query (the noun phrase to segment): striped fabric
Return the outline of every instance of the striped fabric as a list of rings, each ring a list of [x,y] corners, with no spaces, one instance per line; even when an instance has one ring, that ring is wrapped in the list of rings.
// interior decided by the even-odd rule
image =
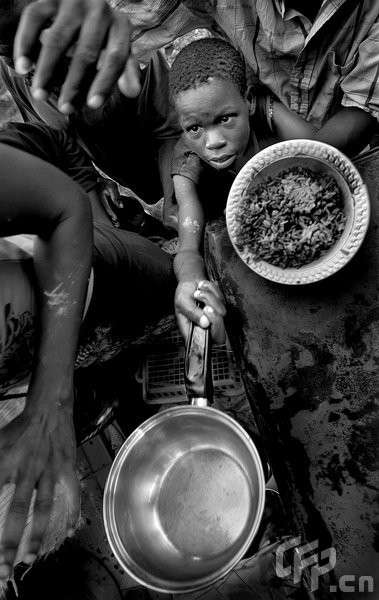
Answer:
[[[153,50],[170,42],[176,37],[196,28],[208,28],[216,32],[222,32],[242,51],[251,70],[251,79],[259,82],[276,94],[283,103],[319,128],[342,106],[361,108],[379,119],[379,0],[324,0],[317,17],[313,24],[296,10],[286,7],[285,0],[151,0],[134,1],[126,0],[108,0],[113,7],[128,13],[134,29],[134,47],[138,56],[146,58]]]

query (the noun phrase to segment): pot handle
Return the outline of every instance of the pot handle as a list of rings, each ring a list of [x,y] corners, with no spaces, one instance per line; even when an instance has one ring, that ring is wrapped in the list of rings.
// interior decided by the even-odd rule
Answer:
[[[207,406],[208,401],[212,399],[213,395],[212,361],[211,352],[211,338],[209,328],[205,329],[192,322],[190,326],[189,335],[186,347],[184,366],[184,376],[186,392],[191,405],[202,406]]]

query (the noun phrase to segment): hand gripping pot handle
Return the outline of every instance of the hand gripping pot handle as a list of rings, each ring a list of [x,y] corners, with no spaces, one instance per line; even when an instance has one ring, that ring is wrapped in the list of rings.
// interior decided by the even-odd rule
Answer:
[[[192,322],[190,328],[186,348],[184,366],[184,378],[186,391],[190,404],[200,406],[207,406],[208,401],[212,399],[213,395],[212,361],[211,352],[211,339],[209,327],[206,330]]]

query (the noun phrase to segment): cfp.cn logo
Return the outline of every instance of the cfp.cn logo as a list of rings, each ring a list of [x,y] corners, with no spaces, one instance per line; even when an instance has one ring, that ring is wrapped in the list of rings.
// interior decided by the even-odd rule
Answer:
[[[313,592],[319,589],[319,579],[334,568],[337,560],[335,548],[332,547],[321,551],[318,550],[318,540],[302,545],[300,536],[286,541],[279,546],[276,551],[276,575],[281,578],[288,577],[292,577],[294,585],[300,583],[304,569],[310,566],[310,591]],[[342,592],[374,592],[374,580],[372,576],[368,575],[357,577],[354,575],[344,575],[339,578],[337,584],[330,585],[330,592],[336,592],[339,590]],[[288,559],[289,551],[292,550],[291,556],[292,561]]]

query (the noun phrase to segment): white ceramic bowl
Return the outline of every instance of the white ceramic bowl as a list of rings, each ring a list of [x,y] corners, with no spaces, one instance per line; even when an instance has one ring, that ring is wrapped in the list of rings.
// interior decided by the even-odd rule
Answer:
[[[235,251],[250,269],[268,279],[280,283],[293,285],[313,283],[331,276],[348,263],[360,247],[367,232],[370,216],[370,202],[367,189],[357,169],[345,155],[335,148],[324,143],[311,140],[299,139],[281,142],[264,149],[249,160],[239,173],[233,183],[228,198],[226,210],[226,220],[228,232]],[[269,177],[275,177],[279,172],[295,166],[307,168],[325,175],[332,175],[339,186],[343,197],[346,220],[344,231],[336,243],[320,258],[299,268],[282,268],[261,260],[256,260],[247,246],[242,251],[238,242],[238,233],[239,229],[237,217],[241,209],[240,205],[247,190],[251,191]]]

